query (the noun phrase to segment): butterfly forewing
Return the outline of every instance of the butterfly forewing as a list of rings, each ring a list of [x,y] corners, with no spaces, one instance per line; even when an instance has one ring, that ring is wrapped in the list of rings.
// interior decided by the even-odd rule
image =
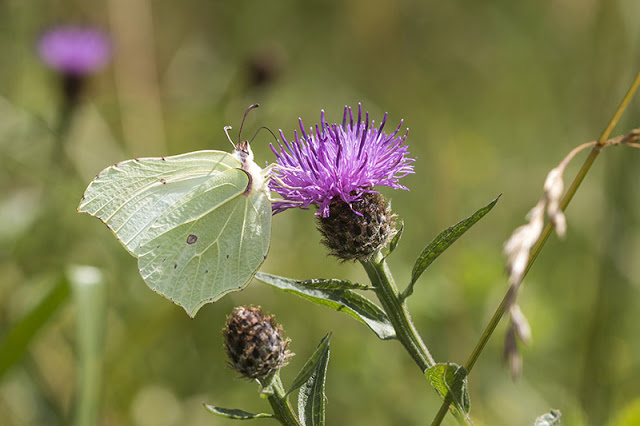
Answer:
[[[233,168],[241,167],[239,161],[229,153],[218,151],[199,151],[170,157],[156,158],[146,158],[124,161],[106,169],[97,176],[87,189],[77,210],[98,217],[111,229],[130,254],[138,257],[140,240],[154,222],[191,191],[206,182],[213,176]]]
[[[266,256],[270,239],[271,205],[265,192],[244,195],[249,180],[246,173],[236,168],[212,176],[175,203],[153,222],[141,239],[138,262],[141,275],[150,287],[184,308],[190,316],[194,316],[198,309],[204,304],[218,299],[230,291],[239,290],[247,285]]]

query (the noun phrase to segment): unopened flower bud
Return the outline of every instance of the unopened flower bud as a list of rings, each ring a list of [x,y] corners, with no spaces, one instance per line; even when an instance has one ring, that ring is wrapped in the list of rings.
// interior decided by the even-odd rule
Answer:
[[[275,321],[274,317],[262,313],[261,307],[236,307],[228,318],[223,333],[226,351],[230,359],[231,367],[245,377],[252,379],[259,379],[267,377],[286,364],[292,355],[288,350],[289,339],[284,338],[282,329]]]
[[[323,237],[322,243],[329,249],[331,254],[344,261],[370,259],[373,254],[385,246],[397,232],[395,228],[395,216],[391,211],[390,206],[379,193],[366,193],[361,196],[362,200],[354,202],[350,205],[340,200],[331,203],[328,217],[318,216],[318,228]]]

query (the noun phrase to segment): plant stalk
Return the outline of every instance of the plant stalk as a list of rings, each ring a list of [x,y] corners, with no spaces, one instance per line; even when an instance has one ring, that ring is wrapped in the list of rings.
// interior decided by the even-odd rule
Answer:
[[[423,373],[429,368],[435,365],[435,361],[415,328],[407,308],[406,302],[402,299],[394,280],[384,258],[380,252],[377,252],[372,259],[368,261],[362,260],[360,261],[366,271],[385,312],[388,316],[390,321],[396,332],[396,337],[405,348],[414,361],[419,367]]]
[[[270,383],[266,379],[265,382],[258,380],[264,389],[268,384],[274,392],[267,397],[274,412],[275,418],[282,424],[288,426],[301,426],[301,423],[295,413],[289,401],[279,375],[279,371],[274,374]]]
[[[565,211],[600,152],[630,101],[640,85],[640,71],[636,76],[631,86],[627,92],[609,123],[598,139],[596,144],[583,164],[567,191],[560,204],[561,211]],[[484,331],[465,365],[468,374],[473,367],[501,319],[510,305],[509,301],[515,297],[516,288],[510,287],[501,302]],[[532,249],[523,277],[524,278],[532,266],[551,233],[554,227],[553,223],[548,223]],[[445,400],[433,421],[431,426],[436,426],[440,425],[450,405],[450,401]]]

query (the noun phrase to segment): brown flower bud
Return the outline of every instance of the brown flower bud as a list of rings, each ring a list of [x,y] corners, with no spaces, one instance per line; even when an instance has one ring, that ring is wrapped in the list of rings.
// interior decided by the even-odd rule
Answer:
[[[290,340],[283,337],[283,331],[272,316],[263,314],[261,307],[236,307],[228,318],[223,333],[226,351],[230,359],[231,367],[245,377],[252,379],[259,379],[267,377],[286,364],[292,355],[287,348]]]

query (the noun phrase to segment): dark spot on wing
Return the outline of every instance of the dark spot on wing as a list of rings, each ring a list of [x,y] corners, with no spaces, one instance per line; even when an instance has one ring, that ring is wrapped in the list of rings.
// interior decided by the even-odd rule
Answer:
[[[166,180],[163,178],[161,178],[160,181],[160,183],[164,185],[166,184]]]
[[[176,269],[178,265],[174,263],[174,269]]]
[[[188,243],[186,244],[194,244],[197,240],[198,237],[196,235],[192,234],[190,234],[187,238],[186,242]]]

